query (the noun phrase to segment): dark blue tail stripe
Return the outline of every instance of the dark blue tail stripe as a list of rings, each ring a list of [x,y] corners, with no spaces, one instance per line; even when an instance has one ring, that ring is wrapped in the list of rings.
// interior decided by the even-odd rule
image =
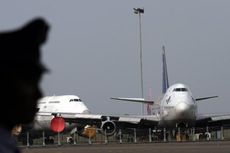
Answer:
[[[163,51],[162,55],[163,67],[163,71],[162,80],[163,78],[162,83],[162,93],[164,94],[168,88],[169,86],[168,76],[167,69],[166,59],[165,52],[165,48],[163,45],[162,49]]]

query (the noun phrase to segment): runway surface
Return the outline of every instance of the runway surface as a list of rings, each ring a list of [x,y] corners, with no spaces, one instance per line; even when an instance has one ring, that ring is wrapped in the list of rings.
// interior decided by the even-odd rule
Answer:
[[[37,147],[21,148],[22,152],[23,153],[230,153],[230,141],[216,141],[214,142],[183,142],[163,143],[159,143],[129,144],[103,144],[81,145],[73,145],[53,146]]]

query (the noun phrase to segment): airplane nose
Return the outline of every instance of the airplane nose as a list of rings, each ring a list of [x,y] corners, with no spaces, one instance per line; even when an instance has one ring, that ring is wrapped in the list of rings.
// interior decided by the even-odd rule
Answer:
[[[195,118],[195,109],[194,105],[189,104],[185,102],[181,102],[177,104],[175,109],[176,113],[175,112],[177,119],[179,119],[194,120]]]
[[[183,114],[187,112],[188,112],[189,108],[190,110],[190,105],[184,102],[179,102],[181,103],[177,104],[176,109],[177,114]]]

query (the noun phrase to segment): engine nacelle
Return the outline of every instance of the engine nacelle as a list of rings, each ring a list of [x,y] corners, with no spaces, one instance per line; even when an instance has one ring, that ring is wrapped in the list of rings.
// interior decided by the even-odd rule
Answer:
[[[101,129],[102,133],[108,136],[113,135],[114,134],[116,130],[116,126],[114,122],[112,121],[107,120],[107,121],[102,122],[101,127]]]
[[[50,124],[51,129],[55,132],[62,132],[65,128],[65,120],[60,116],[58,117],[54,117],[51,121],[51,126]]]

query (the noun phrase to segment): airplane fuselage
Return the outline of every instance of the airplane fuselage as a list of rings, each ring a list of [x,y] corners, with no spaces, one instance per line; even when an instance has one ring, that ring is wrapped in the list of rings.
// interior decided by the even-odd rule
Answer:
[[[64,113],[75,114],[89,114],[90,112],[86,105],[81,100],[78,96],[72,95],[65,95],[63,96],[49,96],[41,98],[38,102],[38,108],[39,110],[36,115],[34,122],[33,129],[36,130],[50,130],[51,120],[55,117],[51,114],[60,114]],[[66,128],[73,128],[73,126],[75,125],[66,123]]]

